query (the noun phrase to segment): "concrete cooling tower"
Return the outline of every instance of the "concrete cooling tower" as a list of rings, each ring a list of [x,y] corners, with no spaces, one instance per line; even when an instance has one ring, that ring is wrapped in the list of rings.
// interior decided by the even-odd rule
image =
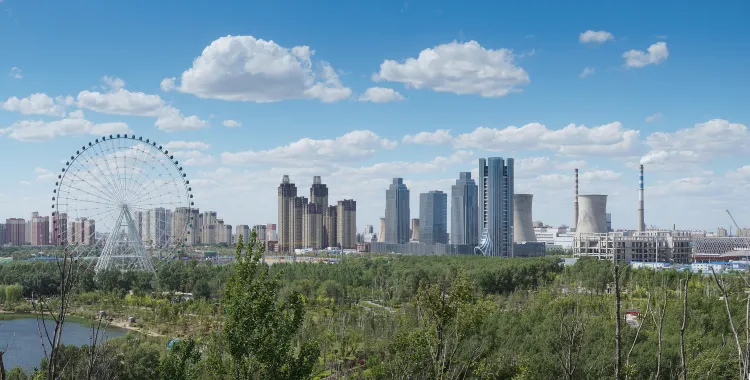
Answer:
[[[420,220],[417,218],[413,218],[415,219],[411,219],[411,237],[410,241],[415,241],[415,242],[419,241],[420,233],[419,235],[420,225]]]
[[[380,218],[380,231],[377,237],[377,241],[380,242],[385,242],[385,218]]]
[[[513,211],[514,234],[513,237],[515,243],[526,242],[536,242],[536,238],[532,220],[532,204],[533,194],[514,194],[513,199],[514,204]]]
[[[576,233],[607,233],[608,231],[606,220],[606,207],[607,195],[579,195],[578,199],[579,207],[579,216]]]

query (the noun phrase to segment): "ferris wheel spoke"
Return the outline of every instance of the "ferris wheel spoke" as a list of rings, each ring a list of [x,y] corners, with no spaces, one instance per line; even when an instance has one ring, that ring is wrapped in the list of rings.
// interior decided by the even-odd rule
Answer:
[[[140,155],[149,155],[145,150],[141,149],[140,150],[141,146],[137,145],[132,148],[135,153],[132,155],[131,170],[131,174],[130,179],[126,187],[126,195],[131,195],[137,187],[137,178],[143,175],[144,171],[141,165],[142,163],[144,167],[147,163],[145,161],[140,159]],[[127,169],[126,174],[127,176]]]
[[[92,173],[90,169],[85,168],[82,164],[78,164],[76,159],[71,163],[71,167],[78,169],[80,171],[84,171],[90,175],[91,177],[95,179],[100,186],[91,186],[101,190],[107,193],[111,198],[116,199],[115,194],[111,190],[111,185],[107,186],[100,180],[103,178],[107,178],[106,176],[96,175]],[[84,163],[89,163],[90,160],[88,156],[84,158]],[[90,184],[82,178],[78,177],[80,179]],[[76,176],[78,172],[74,172]]]
[[[69,184],[68,183],[66,191],[71,192],[67,189],[73,189],[79,192],[86,194],[104,201],[104,203],[109,204],[114,206],[115,204],[112,199],[105,198],[99,195],[95,194],[92,193],[77,187],[76,187]]]
[[[113,175],[106,159],[108,153],[105,152],[103,147],[98,144],[104,144],[104,142],[95,144],[95,148],[98,148],[101,157],[93,157],[92,160],[95,165],[103,177],[107,182],[113,195],[121,202],[123,201],[121,195],[117,192],[117,188],[113,182]],[[100,166],[98,161],[103,159],[104,160],[103,164],[106,168],[109,174],[108,176]]]
[[[165,165],[162,159],[151,156],[155,159],[152,161],[151,170],[149,170],[149,173],[157,172],[156,162],[158,162],[163,170],[156,178],[153,178],[148,174],[146,180],[150,183],[154,182],[154,179],[161,178],[164,172],[169,172],[169,168]],[[140,191],[136,194],[135,198],[137,199],[143,195],[142,193],[147,190],[150,186],[145,186],[141,183],[139,183]]]
[[[119,139],[112,139],[108,141],[113,145],[113,153],[114,157],[112,161],[114,168],[116,181],[121,195],[124,200],[125,198],[125,192],[123,188],[123,183],[118,162],[118,153],[121,153],[120,142],[122,141]]]

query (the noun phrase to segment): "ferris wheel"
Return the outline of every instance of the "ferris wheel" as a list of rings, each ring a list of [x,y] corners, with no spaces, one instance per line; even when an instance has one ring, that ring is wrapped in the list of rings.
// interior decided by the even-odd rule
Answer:
[[[195,220],[198,209],[193,209],[192,190],[182,167],[170,152],[156,143],[142,137],[116,134],[98,138],[84,145],[67,159],[56,180],[53,196],[53,242],[81,264],[97,272],[108,269],[155,271],[154,261],[173,258],[195,242]]]

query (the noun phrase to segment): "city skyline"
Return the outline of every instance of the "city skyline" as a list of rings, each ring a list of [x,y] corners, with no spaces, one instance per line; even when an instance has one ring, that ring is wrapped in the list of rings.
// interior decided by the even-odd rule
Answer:
[[[108,133],[134,133],[160,142],[179,158],[194,188],[196,208],[219,211],[227,225],[254,225],[277,221],[276,187],[282,174],[290,174],[301,188],[309,188],[313,176],[322,176],[331,188],[329,198],[357,200],[357,225],[377,225],[386,205],[381,193],[395,176],[404,178],[415,211],[419,194],[436,189],[449,194],[457,173],[473,171],[477,157],[516,157],[516,193],[534,194],[535,218],[553,225],[570,225],[572,168],[580,168],[581,194],[606,194],[614,228],[637,228],[638,164],[645,164],[646,227],[713,230],[732,225],[724,210],[730,209],[741,226],[750,226],[750,207],[743,199],[750,182],[750,163],[743,161],[750,138],[750,96],[744,88],[746,67],[750,64],[749,32],[743,26],[747,5],[739,0],[685,11],[693,16],[724,20],[720,24],[688,23],[672,14],[677,2],[654,3],[645,17],[639,7],[610,4],[560,18],[567,4],[485,4],[481,7],[445,2],[418,3],[398,1],[342,3],[334,12],[307,4],[291,7],[256,4],[174,6],[169,22],[155,16],[174,3],[129,2],[140,11],[138,31],[132,32],[133,13],[117,4],[49,4],[43,15],[31,2],[1,1],[0,46],[9,53],[0,58],[0,154],[8,162],[0,179],[0,219],[29,216],[30,211],[48,210],[54,179],[64,160],[84,143]],[[390,20],[389,33],[375,33],[383,19]],[[77,33],[78,24],[97,29],[97,34]],[[76,55],[59,50],[76,40]],[[340,26],[342,15],[357,27]],[[111,14],[106,21],[92,15]]]

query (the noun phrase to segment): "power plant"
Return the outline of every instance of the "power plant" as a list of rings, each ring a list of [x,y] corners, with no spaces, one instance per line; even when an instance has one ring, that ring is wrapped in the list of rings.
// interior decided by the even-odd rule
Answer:
[[[514,226],[514,242],[518,243],[523,242],[536,242],[536,237],[533,225],[532,210],[532,206],[533,194],[514,194],[513,198],[514,204],[513,210]]]
[[[577,235],[589,233],[607,233],[608,231],[606,220],[606,209],[607,195],[579,195],[578,198],[579,214],[578,223],[576,227],[576,233]]]

